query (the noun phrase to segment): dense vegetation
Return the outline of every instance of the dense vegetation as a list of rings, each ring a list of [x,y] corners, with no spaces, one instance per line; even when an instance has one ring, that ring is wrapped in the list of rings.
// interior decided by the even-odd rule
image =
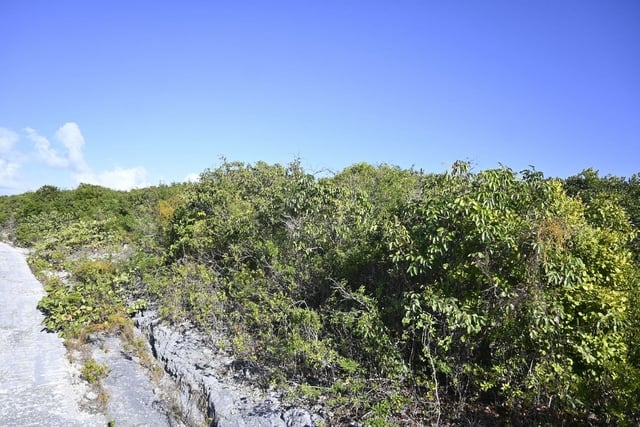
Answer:
[[[458,424],[607,424],[636,425],[640,423],[640,248],[637,232],[640,221],[640,178],[601,177],[591,168],[567,180],[548,179],[534,169],[517,173],[507,168],[474,172],[461,161],[444,174],[430,174],[388,166],[354,165],[331,177],[315,178],[295,162],[289,165],[225,163],[203,173],[199,182],[119,192],[85,184],[72,191],[46,186],[33,193],[0,198],[0,220],[7,238],[35,249],[29,260],[49,292],[39,306],[48,315],[46,327],[73,338],[91,331],[122,329],[128,315],[153,304],[170,321],[190,320],[195,326],[224,336],[216,343],[253,367],[259,386],[285,388],[290,397],[323,404],[336,425],[355,419],[370,425],[451,423]]]

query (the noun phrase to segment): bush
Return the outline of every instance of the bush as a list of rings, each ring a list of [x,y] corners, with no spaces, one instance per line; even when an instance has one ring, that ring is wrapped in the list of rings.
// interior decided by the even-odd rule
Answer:
[[[106,364],[101,364],[97,362],[93,359],[89,359],[89,360],[85,362],[81,370],[81,374],[84,379],[91,384],[97,383],[108,376],[109,370]]]
[[[20,240],[36,247],[30,263],[47,284],[48,295],[40,302],[48,327],[68,335],[93,330],[124,330],[128,314],[157,303],[163,316],[176,320],[187,319],[201,329],[227,331],[227,342],[222,342],[265,388],[276,385],[325,405],[337,425],[359,420],[372,425],[404,425],[434,423],[638,424],[640,381],[640,287],[637,223],[638,179],[599,178],[592,170],[562,182],[533,171],[516,173],[506,167],[474,173],[466,163],[458,162],[445,174],[429,174],[387,166],[355,165],[331,177],[315,178],[296,162],[286,165],[226,163],[202,174],[200,183],[148,188],[125,193],[84,185],[71,192],[45,187],[36,192],[0,200],[0,219]],[[70,271],[70,276],[53,274],[62,270]]]

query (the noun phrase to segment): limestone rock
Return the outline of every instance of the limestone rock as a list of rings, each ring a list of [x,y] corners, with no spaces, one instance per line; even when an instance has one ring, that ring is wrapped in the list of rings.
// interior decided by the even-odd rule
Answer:
[[[227,355],[220,353],[216,354],[205,342],[204,338],[193,328],[186,324],[181,327],[171,327],[161,322],[153,311],[148,311],[143,315],[139,315],[135,318],[136,324],[147,336],[156,357],[163,364],[165,369],[176,381],[181,391],[181,403],[190,423],[200,425],[207,423],[212,426],[227,427],[265,427],[269,426],[296,427],[316,426],[322,421],[321,417],[301,408],[283,408],[278,393],[261,393],[229,376],[229,370],[235,368],[244,375],[250,375],[251,366],[244,366]],[[202,413],[202,408],[206,408],[206,413]]]

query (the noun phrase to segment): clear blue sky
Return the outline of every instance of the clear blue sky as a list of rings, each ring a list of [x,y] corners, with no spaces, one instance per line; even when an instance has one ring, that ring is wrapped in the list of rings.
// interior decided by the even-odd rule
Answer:
[[[472,161],[477,169],[497,167],[501,163],[518,171],[532,164],[548,176],[571,176],[590,166],[605,174],[629,176],[640,171],[640,0],[376,1],[159,1],[1,0],[0,5],[0,195],[31,190],[47,184],[73,189],[81,180],[120,188],[177,181],[220,164],[219,159],[287,163],[299,157],[307,170],[338,170],[357,162],[386,163],[441,172],[457,159]]]

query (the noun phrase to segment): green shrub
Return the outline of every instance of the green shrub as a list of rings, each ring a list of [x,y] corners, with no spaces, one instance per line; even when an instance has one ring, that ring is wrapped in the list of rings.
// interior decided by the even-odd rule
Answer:
[[[90,359],[85,362],[81,370],[81,374],[84,379],[91,384],[94,384],[99,382],[103,379],[107,377],[109,373],[109,369],[107,365],[96,362],[94,359]]]
[[[44,325],[67,336],[105,329],[128,333],[129,314],[157,303],[161,314],[175,321],[186,319],[204,330],[218,329],[229,334],[219,344],[252,367],[261,386],[289,387],[290,395],[320,401],[331,414],[329,423],[344,424],[356,419],[371,425],[488,422],[520,424],[638,424],[640,381],[640,248],[637,231],[640,193],[637,179],[600,178],[592,169],[563,182],[546,178],[536,170],[516,173],[507,168],[474,172],[462,161],[443,174],[425,174],[386,165],[356,164],[333,176],[318,178],[305,172],[297,161],[286,165],[226,163],[202,174],[200,183],[147,188],[125,193],[88,185],[69,191],[46,187],[32,193],[0,199],[0,221],[18,240],[36,248],[29,261],[49,292],[38,305],[47,315]]]

